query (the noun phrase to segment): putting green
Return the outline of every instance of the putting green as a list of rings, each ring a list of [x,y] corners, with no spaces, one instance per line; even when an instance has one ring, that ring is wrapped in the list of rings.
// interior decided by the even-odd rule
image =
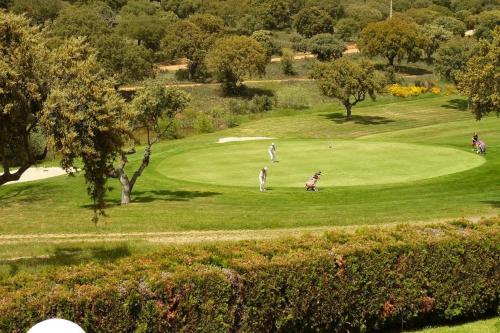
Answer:
[[[385,142],[309,140],[275,140],[277,147],[277,163],[271,163],[267,151],[270,141],[237,142],[212,145],[206,148],[192,150],[169,157],[159,164],[158,170],[166,176],[171,178],[195,182],[233,186],[258,186],[258,175],[261,167],[269,166],[267,187],[303,187],[308,178],[316,171],[321,170],[323,174],[319,184],[322,187],[371,185],[407,182],[436,177],[459,172],[476,167],[484,163],[485,159],[473,153],[445,147]]]

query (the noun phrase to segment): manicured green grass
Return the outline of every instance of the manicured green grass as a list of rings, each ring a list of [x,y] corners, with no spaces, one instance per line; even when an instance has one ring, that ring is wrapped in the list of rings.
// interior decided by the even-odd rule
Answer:
[[[433,328],[429,328],[417,331],[410,331],[417,333],[496,333],[500,332],[500,317],[496,317],[491,319],[478,321],[459,325],[448,326],[444,326]]]
[[[370,185],[408,182],[451,174],[479,166],[486,161],[483,157],[456,149],[442,147],[435,145],[420,145],[392,142],[312,140],[273,140],[279,148],[278,160],[272,164],[266,151],[272,140],[245,142],[233,142],[213,145],[207,148],[190,150],[166,159],[157,168],[165,171],[165,176],[176,179],[218,185],[257,187],[257,174],[264,165],[268,165],[268,186],[273,187],[303,187],[308,177],[318,170],[322,171],[321,187]]]
[[[141,232],[260,229],[320,226],[336,226],[425,221],[497,214],[500,210],[500,143],[500,119],[492,116],[477,123],[469,112],[459,109],[464,102],[457,96],[439,96],[427,95],[408,100],[383,97],[377,102],[367,101],[354,108],[353,121],[344,122],[342,108],[335,103],[302,110],[275,110],[256,120],[248,120],[238,127],[220,132],[161,143],[153,147],[152,162],[134,188],[132,204],[126,207],[119,206],[120,193],[117,180],[109,180],[112,191],[108,197],[108,216],[95,225],[90,221],[92,213],[81,174],[74,178],[64,177],[0,187],[0,234],[64,234],[93,233],[97,234]],[[202,154],[198,165],[211,162],[210,152],[218,138],[230,136],[276,136],[280,154],[286,154],[286,146],[279,142],[311,142],[321,138],[324,142],[351,142],[353,147],[367,147],[374,142],[423,148],[415,151],[415,166],[420,158],[438,158],[438,168],[446,168],[445,172],[412,179],[414,170],[408,168],[407,178],[391,184],[348,186],[335,186],[335,181],[341,182],[336,172],[352,176],[363,158],[356,148],[343,169],[326,173],[320,186],[332,181],[333,187],[324,186],[319,193],[308,193],[299,188],[272,185],[272,177],[279,175],[273,169],[269,180],[273,190],[263,194],[258,191],[256,163],[249,172],[250,182],[244,186],[229,186],[195,182],[185,180],[196,176],[196,168],[187,171],[179,168],[182,161],[178,157],[195,152]],[[1,258],[40,254],[50,254],[64,246],[64,238],[49,246],[28,238],[22,243],[8,244],[0,239]],[[470,152],[470,137],[476,130],[489,145],[484,163],[473,168],[465,163],[484,160]],[[315,162],[309,165],[304,164],[293,178],[299,187],[318,167]],[[371,178],[378,178],[384,170],[378,170],[381,164],[395,162],[397,154],[382,153]],[[141,157],[139,153],[133,157],[129,170],[136,166]],[[427,149],[431,152],[453,151],[453,155],[426,154]],[[262,159],[266,160],[267,143],[263,146]],[[369,163],[375,163],[376,152],[369,152],[372,156]],[[167,168],[172,161],[178,164],[175,168]],[[456,161],[456,156],[466,157],[460,162]],[[286,166],[284,160],[275,167]],[[411,153],[404,160],[412,161]],[[262,144],[253,141],[250,146]]]

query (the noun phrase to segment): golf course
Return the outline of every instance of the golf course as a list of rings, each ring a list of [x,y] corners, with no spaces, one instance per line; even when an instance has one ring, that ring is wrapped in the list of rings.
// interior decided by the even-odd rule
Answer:
[[[500,289],[500,8],[498,0],[374,0],[0,0],[0,333],[266,333],[347,332],[490,333],[499,331]]]
[[[39,255],[50,256],[67,241],[79,252],[103,240],[110,249],[114,241],[129,246],[131,252],[178,241],[221,239],[243,239],[277,235],[295,234],[338,227],[395,223],[419,223],[466,218],[477,219],[498,214],[500,197],[499,117],[491,116],[476,122],[469,112],[460,108],[462,100],[459,96],[438,96],[430,94],[410,99],[382,97],[377,102],[367,102],[356,109],[352,121],[346,123],[341,115],[342,107],[334,103],[304,110],[275,110],[257,119],[246,121],[236,128],[161,143],[153,147],[151,163],[132,192],[132,204],[120,207],[119,181],[109,180],[111,191],[107,198],[106,215],[96,225],[90,221],[92,213],[84,188],[84,181],[78,172],[75,177],[63,176],[0,187],[0,194],[3,204],[0,208],[0,258],[5,259]],[[470,150],[470,137],[477,131],[488,146],[487,154],[479,155]],[[306,192],[303,186],[310,176],[320,170],[324,173],[318,183],[319,192]],[[264,165],[269,167],[266,193],[258,191],[258,172]],[[272,164],[266,151],[272,141],[277,145],[277,162]],[[141,154],[140,150],[131,157],[130,169],[137,168]],[[246,137],[248,141],[218,143],[220,138]],[[272,138],[265,140],[250,140],[258,136]],[[78,244],[91,239],[93,244]],[[45,165],[58,165],[56,160]],[[199,239],[191,232],[199,232]]]

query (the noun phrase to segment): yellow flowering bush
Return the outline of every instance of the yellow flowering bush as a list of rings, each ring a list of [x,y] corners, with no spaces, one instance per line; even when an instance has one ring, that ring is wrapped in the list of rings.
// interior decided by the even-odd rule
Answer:
[[[435,94],[439,94],[441,91],[442,90],[438,87],[432,87],[430,90],[431,93]]]
[[[426,87],[418,86],[412,85],[414,86],[402,86],[398,84],[390,84],[387,89],[390,94],[394,96],[401,97],[417,96],[424,93],[429,92],[436,94],[440,94],[440,89],[437,87],[428,88]]]

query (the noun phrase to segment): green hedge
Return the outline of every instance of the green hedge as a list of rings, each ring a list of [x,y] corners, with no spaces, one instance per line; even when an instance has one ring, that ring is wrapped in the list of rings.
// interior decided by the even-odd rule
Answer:
[[[500,217],[476,223],[462,221],[418,226],[403,225],[388,227],[348,229],[326,233],[322,236],[307,236],[283,240],[172,247],[147,256],[136,256],[108,264],[92,264],[63,268],[39,275],[20,274],[0,284],[0,332],[24,332],[34,323],[50,317],[61,317],[77,322],[88,332],[341,332],[372,331],[421,325],[475,318],[498,312],[500,277]]]

